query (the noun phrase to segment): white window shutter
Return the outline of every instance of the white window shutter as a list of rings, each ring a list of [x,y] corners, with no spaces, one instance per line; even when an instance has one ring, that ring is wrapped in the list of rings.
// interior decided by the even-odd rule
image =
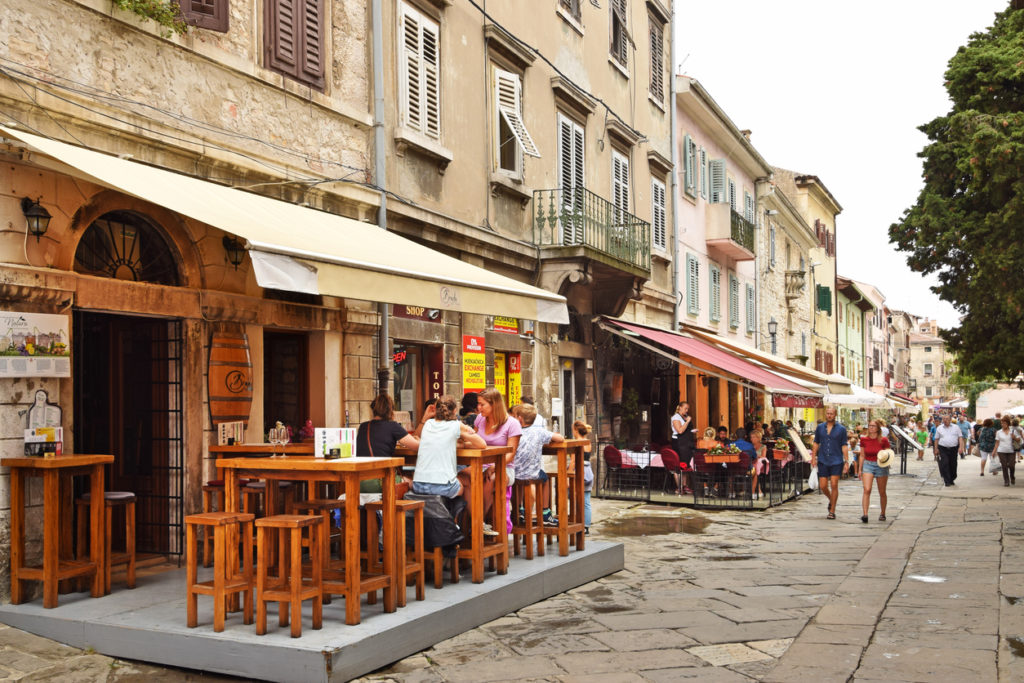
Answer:
[[[421,21],[422,31],[422,58],[423,72],[422,81],[424,132],[429,138],[440,139],[441,127],[440,76],[439,43],[439,29],[437,25],[428,21]]]
[[[612,196],[614,205],[617,212],[629,213],[629,160],[622,154],[613,150],[612,155],[612,159],[613,165],[612,169],[613,191]]]
[[[422,107],[422,76],[420,14],[403,3],[401,7],[403,37],[401,67],[401,102],[405,125],[412,130],[423,132]]]
[[[739,282],[735,275],[730,274],[729,279],[729,325],[734,328],[739,326]]]
[[[568,212],[571,216],[563,216],[563,239],[566,244],[578,244],[583,242],[583,234],[584,224],[580,216],[583,210],[584,162],[584,133],[583,128],[567,117],[558,113],[558,148],[559,184],[561,191],[563,210]]]
[[[535,144],[525,126],[522,115],[522,83],[519,75],[499,69],[495,69],[495,99],[499,114],[503,118],[515,137],[523,153],[537,158],[541,156]]]
[[[745,289],[746,295],[746,332],[754,332],[755,328],[755,291],[753,285],[747,284]]]
[[[656,179],[652,179],[652,229],[653,243],[654,247],[661,249],[666,249],[666,188],[664,183]]]
[[[716,322],[721,318],[721,272],[719,268],[712,264],[710,267],[710,285],[709,289],[710,301],[709,316],[711,321]]]
[[[710,161],[710,179],[711,183],[710,187],[711,197],[710,201],[714,203],[723,203],[727,201],[726,175],[726,161],[722,159]]]
[[[737,212],[737,198],[736,187],[735,183],[732,179],[728,179],[727,183],[728,191],[728,202],[733,212]]]
[[[776,227],[774,224],[770,224],[769,235],[769,263],[770,267],[775,267],[776,263]]]
[[[749,193],[744,190],[744,216],[747,221],[753,223],[755,218],[754,197]]]

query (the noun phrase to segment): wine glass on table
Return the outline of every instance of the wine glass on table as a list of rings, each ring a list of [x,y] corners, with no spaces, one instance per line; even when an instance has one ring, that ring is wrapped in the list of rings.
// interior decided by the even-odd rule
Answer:
[[[273,447],[273,455],[277,456],[277,446],[282,445],[282,455],[284,455],[284,446],[289,442],[288,431],[286,427],[279,421],[277,421],[275,426],[269,430],[268,436],[269,440]]]

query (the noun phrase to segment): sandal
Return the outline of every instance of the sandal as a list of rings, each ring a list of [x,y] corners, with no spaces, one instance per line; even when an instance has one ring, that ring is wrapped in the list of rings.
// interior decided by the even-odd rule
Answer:
[[[883,512],[883,514],[880,514],[878,518],[879,521],[886,521],[886,516]]]
[[[834,512],[829,512],[826,518],[827,519],[833,520],[836,519],[836,516]]]

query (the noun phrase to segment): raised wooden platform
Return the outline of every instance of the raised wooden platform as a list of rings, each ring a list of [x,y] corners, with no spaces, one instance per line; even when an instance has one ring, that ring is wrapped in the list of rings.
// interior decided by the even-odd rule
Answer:
[[[586,550],[561,557],[554,552],[530,561],[512,557],[507,576],[488,572],[483,584],[473,584],[466,573],[458,585],[447,584],[440,590],[427,587],[426,600],[419,602],[410,597],[407,606],[387,615],[380,601],[375,605],[362,604],[363,620],[360,625],[346,626],[344,600],[339,598],[324,607],[324,628],[319,631],[304,628],[302,638],[291,639],[288,628],[276,627],[276,617],[269,620],[267,636],[257,636],[253,626],[243,626],[241,612],[229,614],[224,632],[213,633],[211,600],[199,600],[199,627],[191,630],[185,626],[185,569],[139,578],[136,590],[117,589],[108,596],[92,599],[87,592],[62,595],[59,608],[44,610],[40,601],[20,605],[0,604],[0,622],[80,648],[89,648],[111,656],[265,680],[284,681],[346,681],[375,670],[436,643],[551,596],[623,569],[624,553],[622,544],[587,541]],[[304,618],[308,624],[310,607],[304,607]]]

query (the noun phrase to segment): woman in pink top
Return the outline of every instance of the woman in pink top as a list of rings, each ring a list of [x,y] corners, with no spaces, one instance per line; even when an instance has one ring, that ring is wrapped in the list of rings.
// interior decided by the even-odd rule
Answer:
[[[493,388],[488,388],[478,394],[478,415],[474,424],[477,432],[489,446],[508,446],[513,449],[509,457],[510,462],[518,446],[522,432],[522,426],[517,419],[508,414],[502,394]],[[488,471],[484,484],[484,518],[488,519],[493,502],[494,472]]]

